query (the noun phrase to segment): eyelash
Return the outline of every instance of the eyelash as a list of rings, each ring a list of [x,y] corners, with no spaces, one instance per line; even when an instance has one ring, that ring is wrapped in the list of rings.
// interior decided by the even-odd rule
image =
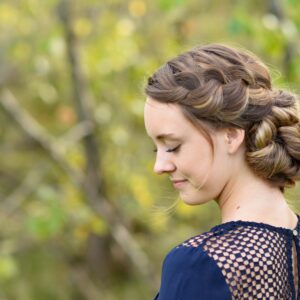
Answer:
[[[179,145],[174,148],[166,150],[166,152],[176,152],[178,149],[179,151],[179,149],[181,145]],[[153,152],[157,152],[157,149],[154,149]]]

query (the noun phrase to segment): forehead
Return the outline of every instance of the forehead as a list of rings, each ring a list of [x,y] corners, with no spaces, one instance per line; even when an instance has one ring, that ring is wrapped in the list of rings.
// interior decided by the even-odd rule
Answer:
[[[153,137],[163,134],[176,133],[180,133],[192,128],[190,127],[193,125],[187,120],[180,108],[178,104],[161,103],[150,98],[147,98],[145,105],[144,114],[144,118],[146,130],[148,134]]]

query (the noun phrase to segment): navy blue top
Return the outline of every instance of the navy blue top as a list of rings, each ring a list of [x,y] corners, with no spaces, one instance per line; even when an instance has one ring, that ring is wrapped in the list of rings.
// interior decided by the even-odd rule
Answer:
[[[160,289],[154,300],[200,300],[253,299],[296,300],[296,292],[299,288],[295,288],[293,270],[293,246],[296,256],[295,264],[299,270],[300,256],[299,232],[300,228],[300,218],[297,214],[298,222],[294,230],[262,223],[243,221],[232,221],[215,226],[209,231],[189,239],[172,249],[166,256],[163,263]],[[298,272],[298,283],[300,283],[300,272]]]

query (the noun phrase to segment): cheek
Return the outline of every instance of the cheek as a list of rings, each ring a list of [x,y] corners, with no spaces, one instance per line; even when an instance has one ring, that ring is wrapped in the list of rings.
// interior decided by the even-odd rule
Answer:
[[[212,164],[212,153],[206,149],[202,149],[199,147],[194,147],[193,150],[188,153],[186,153],[184,158],[181,163],[181,168],[183,172],[189,174],[192,176],[198,178],[196,177],[202,178],[204,173],[205,173],[211,168]],[[194,150],[196,149],[201,149],[199,150]]]

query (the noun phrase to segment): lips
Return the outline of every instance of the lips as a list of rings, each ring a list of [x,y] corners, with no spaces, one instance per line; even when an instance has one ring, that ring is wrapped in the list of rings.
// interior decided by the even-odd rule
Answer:
[[[186,180],[172,179],[171,181],[172,181],[174,187],[176,188],[180,188],[188,181]]]
[[[177,183],[186,181],[188,180],[182,179],[174,179],[170,180],[174,183]]]

